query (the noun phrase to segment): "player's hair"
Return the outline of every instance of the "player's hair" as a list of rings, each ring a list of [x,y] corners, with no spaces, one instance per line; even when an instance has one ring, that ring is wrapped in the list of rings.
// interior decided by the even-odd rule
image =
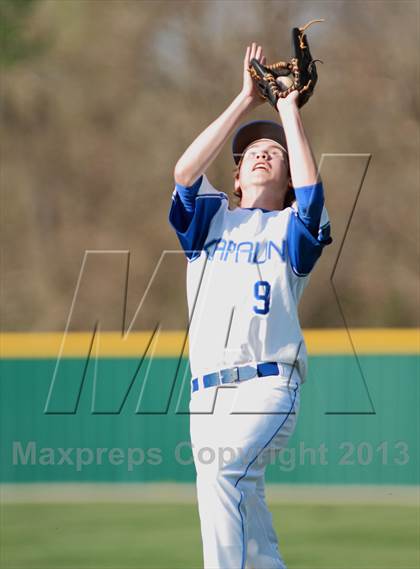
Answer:
[[[289,167],[289,186],[285,196],[283,209],[291,206],[296,200],[294,189],[291,182],[290,169]],[[242,190],[239,188],[238,190],[234,190],[233,194],[235,197],[235,205],[240,206],[242,197]],[[235,180],[238,177],[243,158],[242,156],[239,162],[234,168],[233,171],[233,176]]]

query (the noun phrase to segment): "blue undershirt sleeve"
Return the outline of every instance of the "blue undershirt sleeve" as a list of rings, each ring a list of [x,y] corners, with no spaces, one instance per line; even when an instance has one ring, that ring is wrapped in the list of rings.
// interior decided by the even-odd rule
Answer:
[[[295,274],[299,276],[305,276],[310,273],[321,254],[324,247],[332,242],[330,234],[330,226],[324,205],[324,194],[322,181],[314,185],[295,188],[295,192],[297,205],[297,211],[293,210],[289,222],[287,234],[287,241],[290,260],[292,268]]]
[[[207,179],[203,176],[201,176],[192,186],[187,187],[176,184],[172,198],[172,202],[169,214],[169,219],[170,223],[175,230],[181,245],[188,259],[193,260],[199,256],[207,237],[211,221],[225,198],[227,201],[227,196],[221,192],[217,192],[210,186],[211,192],[198,194],[204,182],[208,184]]]

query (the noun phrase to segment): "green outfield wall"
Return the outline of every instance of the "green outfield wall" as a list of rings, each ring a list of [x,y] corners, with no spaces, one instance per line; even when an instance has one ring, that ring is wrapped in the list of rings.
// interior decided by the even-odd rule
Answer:
[[[1,368],[1,482],[123,482],[194,481],[188,429],[189,378],[187,359],[167,354],[144,358],[122,355],[101,355],[97,358],[84,356],[46,357],[26,347],[19,357],[7,342],[3,346]],[[418,444],[419,440],[419,356],[413,342],[411,349],[395,347],[396,354],[369,354],[366,345],[357,356],[335,347],[332,354],[324,353],[326,349],[313,349],[309,359],[309,375],[302,389],[301,406],[297,428],[287,450],[275,457],[267,472],[267,481],[288,483],[419,484]]]

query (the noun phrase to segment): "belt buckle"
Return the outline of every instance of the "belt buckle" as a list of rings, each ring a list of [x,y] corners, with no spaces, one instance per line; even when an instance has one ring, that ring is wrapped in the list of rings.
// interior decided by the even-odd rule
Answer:
[[[246,365],[239,368],[239,380],[241,381],[245,381],[251,379],[252,379],[258,375],[258,372],[257,367],[250,365]]]
[[[220,370],[219,375],[220,373],[220,379],[222,384],[230,383],[234,383],[238,381],[239,381],[239,374],[238,367],[233,367],[235,368],[228,368]]]

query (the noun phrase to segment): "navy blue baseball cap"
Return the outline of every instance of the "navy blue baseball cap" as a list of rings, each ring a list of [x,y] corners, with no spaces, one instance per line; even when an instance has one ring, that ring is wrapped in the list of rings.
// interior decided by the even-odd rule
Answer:
[[[260,139],[270,139],[280,144],[280,145],[287,153],[287,145],[286,138],[283,127],[278,123],[271,121],[259,120],[247,123],[241,126],[234,135],[232,143],[232,151],[234,160],[236,164],[239,164],[242,155],[246,148],[253,142]]]

